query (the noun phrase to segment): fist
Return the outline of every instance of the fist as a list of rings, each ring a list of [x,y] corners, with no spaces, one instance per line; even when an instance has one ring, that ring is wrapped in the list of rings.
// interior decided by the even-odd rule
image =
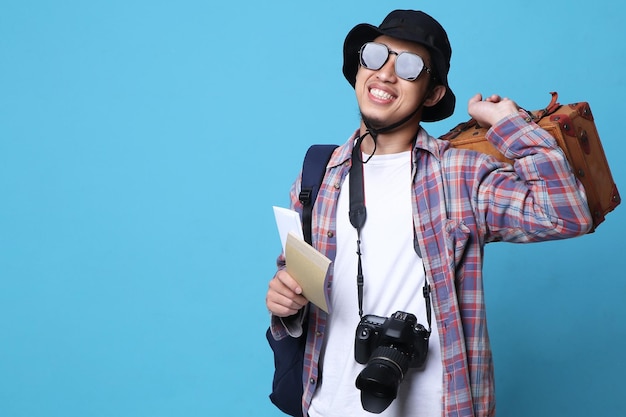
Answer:
[[[280,317],[287,317],[295,314],[309,302],[302,294],[302,289],[296,281],[284,270],[279,270],[270,282],[268,291],[266,297],[266,305],[269,311],[273,314]]]
[[[468,112],[470,116],[476,120],[481,127],[489,128],[490,127],[509,115],[516,114],[519,110],[519,106],[513,101],[507,98],[503,98],[495,94],[488,97],[483,100],[482,95],[479,93],[470,98],[468,105]]]

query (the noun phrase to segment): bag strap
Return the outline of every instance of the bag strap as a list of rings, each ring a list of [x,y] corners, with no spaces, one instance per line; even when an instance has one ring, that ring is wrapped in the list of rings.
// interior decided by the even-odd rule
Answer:
[[[323,180],[328,162],[333,152],[337,147],[337,145],[312,145],[308,150],[304,159],[302,173],[301,190],[299,196],[299,200],[303,206],[302,215],[302,222],[304,239],[307,243],[312,244],[312,210],[320,187]]]

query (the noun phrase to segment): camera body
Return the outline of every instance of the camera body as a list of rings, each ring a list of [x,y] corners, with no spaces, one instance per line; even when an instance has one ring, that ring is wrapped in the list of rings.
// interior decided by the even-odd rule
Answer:
[[[375,349],[380,346],[385,346],[397,350],[408,358],[410,368],[423,368],[427,357],[430,332],[422,325],[418,323],[416,317],[410,313],[398,311],[388,318],[372,315],[367,315],[362,318],[356,330],[355,341],[355,360],[361,364],[366,364],[370,359]]]
[[[397,396],[399,386],[409,368],[424,369],[427,357],[430,332],[422,325],[418,323],[416,318],[413,314],[397,311],[388,318],[372,315],[363,316],[357,327],[355,337],[355,359],[359,364],[367,364],[356,379],[356,387],[361,390],[361,401],[365,410],[375,413],[379,413],[385,410]]]

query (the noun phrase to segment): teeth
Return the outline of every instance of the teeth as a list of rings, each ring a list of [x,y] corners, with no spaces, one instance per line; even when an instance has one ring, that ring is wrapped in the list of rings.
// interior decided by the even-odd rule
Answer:
[[[381,90],[376,88],[374,88],[370,90],[370,92],[374,97],[385,100],[389,100],[393,99],[393,96],[384,91]]]

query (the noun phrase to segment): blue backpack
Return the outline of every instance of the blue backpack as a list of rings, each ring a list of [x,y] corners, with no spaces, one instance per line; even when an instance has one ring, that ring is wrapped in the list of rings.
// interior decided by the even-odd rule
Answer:
[[[286,337],[280,340],[274,340],[269,328],[266,333],[266,337],[274,354],[275,369],[272,386],[272,392],[269,397],[273,404],[286,414],[296,417],[302,416],[303,378],[303,362],[307,336],[306,325],[304,325],[305,330],[300,338]],[[323,180],[328,162],[337,145],[312,145],[307,152],[303,163],[301,192],[298,197],[303,206],[302,215],[303,234],[306,242],[311,244],[312,240],[311,233],[312,210],[321,184]]]

